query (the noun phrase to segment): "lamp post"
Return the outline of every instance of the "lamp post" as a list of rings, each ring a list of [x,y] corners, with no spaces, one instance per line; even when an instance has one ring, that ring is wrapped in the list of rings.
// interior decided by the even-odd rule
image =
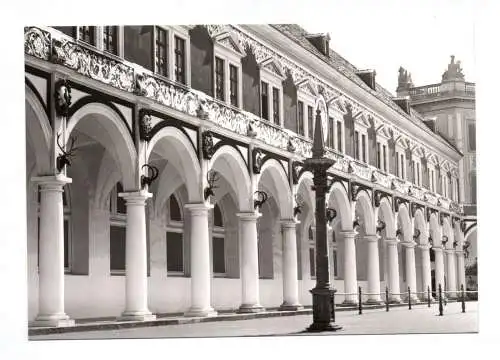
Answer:
[[[316,223],[316,286],[311,290],[313,303],[313,322],[306,330],[310,332],[335,331],[342,328],[332,322],[331,312],[333,304],[331,304],[331,291],[329,281],[329,264],[327,248],[327,223],[325,205],[326,194],[329,190],[329,186],[327,176],[327,169],[334,165],[335,161],[324,157],[325,152],[323,134],[321,120],[321,112],[318,108],[316,112],[315,126],[312,153],[312,158],[305,159],[305,168],[313,173],[313,191],[315,191],[316,207],[315,215]]]

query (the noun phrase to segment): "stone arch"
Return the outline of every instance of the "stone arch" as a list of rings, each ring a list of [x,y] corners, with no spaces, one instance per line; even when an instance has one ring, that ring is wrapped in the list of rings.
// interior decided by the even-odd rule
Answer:
[[[351,207],[347,193],[347,192],[343,185],[339,182],[335,182],[332,186],[330,192],[327,196],[329,206],[333,207],[334,202],[337,206],[336,210],[338,212],[337,216],[340,216],[340,222],[342,231],[352,230],[353,220],[351,211]]]
[[[400,204],[398,211],[398,229],[400,229],[403,233],[405,242],[410,242],[413,240],[412,237],[413,231],[411,223],[411,220],[408,209],[405,204]]]
[[[371,199],[367,192],[362,191],[357,195],[356,204],[356,208],[359,203],[359,208],[361,209],[363,220],[363,224],[366,234],[375,234],[376,230],[373,207],[372,208]]]
[[[420,244],[428,244],[429,240],[428,241],[429,234],[428,236],[429,232],[425,220],[424,213],[422,209],[417,209],[415,212],[414,219],[415,229],[417,229],[420,231],[420,235],[417,242]]]
[[[230,185],[231,188],[236,195],[239,211],[253,211],[253,198],[251,193],[252,185],[249,173],[246,165],[239,152],[233,147],[229,145],[222,145],[215,153],[209,163],[209,169],[213,169],[222,175]]]
[[[393,213],[392,208],[390,201],[387,197],[381,198],[380,205],[378,210],[379,216],[385,224],[385,232],[387,238],[396,238],[396,224],[395,217]]]
[[[305,192],[304,201],[306,202],[310,209],[314,210],[314,206],[315,202],[313,192],[311,187],[313,186],[313,175],[311,172],[307,171],[303,173],[302,173],[298,181],[296,188],[297,190],[297,194]]]
[[[149,142],[146,154],[146,160],[150,161],[153,150],[159,154],[163,160],[167,161],[165,168],[174,168],[184,182],[188,192],[188,197],[190,202],[198,202],[202,201],[202,193],[200,184],[201,180],[201,169],[197,155],[190,141],[182,131],[174,127],[164,127],[156,133]],[[162,178],[169,174],[162,171]]]
[[[276,201],[282,219],[291,219],[293,216],[293,200],[288,178],[281,164],[276,159],[270,159],[265,162],[261,169],[261,173],[256,176],[256,182],[258,186],[265,183],[265,187],[269,189]]]
[[[442,237],[442,230],[440,226],[439,227],[438,217],[436,213],[432,213],[430,217],[429,223],[429,227],[430,237],[432,238],[434,247],[435,246],[439,246],[441,245]]]
[[[108,106],[100,103],[89,103],[77,110],[68,121],[66,141],[68,140],[72,132],[76,129],[82,132],[96,140],[110,153],[117,163],[122,178],[125,191],[136,190],[138,182],[136,167],[137,161],[137,154],[133,140],[127,126],[116,112]]]
[[[444,248],[451,249],[453,248],[454,235],[453,230],[451,226],[450,221],[446,216],[443,220],[442,228],[442,232],[443,236],[447,236],[448,240]]]
[[[25,102],[26,108],[25,112],[26,122],[26,129],[27,143],[29,142],[33,148],[36,160],[36,171],[38,175],[50,173],[50,155],[52,135],[52,129],[48,118],[43,106],[31,89],[27,86],[25,86]]]

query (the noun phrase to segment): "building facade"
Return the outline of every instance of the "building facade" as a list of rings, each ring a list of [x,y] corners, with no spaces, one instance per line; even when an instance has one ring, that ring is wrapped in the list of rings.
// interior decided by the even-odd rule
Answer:
[[[358,285],[368,294],[362,301],[381,302],[386,285],[394,302],[405,300],[408,286],[414,300],[425,298],[427,289],[446,285],[450,298],[465,281],[464,244],[465,223],[459,185],[461,152],[424,123],[425,118],[412,108],[408,98],[394,97],[376,83],[374,70],[359,70],[329,48],[328,34],[309,34],[297,25],[201,25],[181,26],[25,27],[25,56],[29,318],[34,326],[65,326],[80,318],[109,317],[140,320],[150,319],[159,313],[181,313],[187,316],[216,316],[221,309],[254,312],[275,308],[292,311],[311,304],[310,288],[314,287],[316,255],[314,213],[318,206],[330,209],[328,232],[331,283],[339,290],[338,303],[356,304]],[[310,157],[315,118],[320,117],[328,156],[336,162],[328,171],[331,185],[326,204],[316,204],[311,188],[313,175],[304,169],[304,160]]]

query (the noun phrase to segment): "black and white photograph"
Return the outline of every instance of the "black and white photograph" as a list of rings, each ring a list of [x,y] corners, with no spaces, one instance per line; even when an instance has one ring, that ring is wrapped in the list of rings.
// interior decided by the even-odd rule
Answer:
[[[478,230],[478,170],[476,117],[476,82],[478,75],[473,1],[412,2],[407,9],[401,3],[355,1],[337,6],[338,12],[330,18],[306,16],[274,21],[231,21],[230,13],[220,22],[201,16],[181,24],[170,14],[164,26],[151,21],[109,20],[115,26],[81,16],[74,20],[41,17],[14,28],[16,43],[24,32],[22,73],[16,74],[16,83],[24,76],[24,92],[18,95],[21,130],[15,134],[22,156],[15,177],[24,200],[16,243],[23,243],[22,275],[25,279],[23,326],[29,343],[51,343],[52,351],[67,340],[156,339],[242,338],[317,337],[338,343],[352,335],[455,334],[446,341],[461,343],[456,334],[479,334],[479,257],[497,235]],[[334,1],[325,3],[330,12],[337,8]]]

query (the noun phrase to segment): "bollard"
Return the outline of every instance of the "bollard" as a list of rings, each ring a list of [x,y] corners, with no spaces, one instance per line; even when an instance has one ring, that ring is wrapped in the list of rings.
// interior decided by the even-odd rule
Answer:
[[[439,306],[439,316],[443,316],[443,310],[442,295],[442,291],[441,284],[439,284],[438,292]]]
[[[409,285],[408,287],[408,302],[409,310],[413,309],[411,307],[411,291]]]
[[[431,307],[431,297],[430,292],[430,288],[428,285],[427,293],[428,307]]]
[[[389,291],[387,285],[385,290],[386,296],[386,312],[390,311],[389,310]]]
[[[465,310],[465,296],[464,287],[462,283],[461,285],[461,289],[462,305],[462,313],[463,313],[467,312]]]
[[[359,313],[361,316],[362,312],[362,291],[361,287],[358,287],[358,305]]]

